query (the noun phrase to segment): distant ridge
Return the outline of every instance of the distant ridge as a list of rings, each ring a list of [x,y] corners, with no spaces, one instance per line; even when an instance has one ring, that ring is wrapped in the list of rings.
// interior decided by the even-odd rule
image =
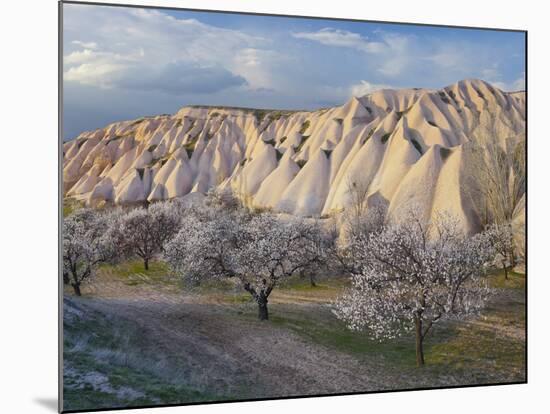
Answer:
[[[214,187],[231,189],[257,207],[306,216],[326,216],[339,213],[349,205],[349,184],[359,181],[367,190],[369,204],[386,203],[390,215],[399,215],[402,207],[415,203],[428,218],[439,211],[448,211],[457,216],[466,232],[478,231],[481,209],[468,195],[465,176],[468,165],[462,147],[473,138],[481,114],[490,112],[507,121],[498,126],[504,135],[525,139],[525,92],[504,92],[483,80],[467,79],[440,89],[385,89],[352,99],[340,106],[311,111],[267,109],[197,105],[184,107],[173,115],[154,116],[110,124],[103,128],[81,134],[75,139],[64,144],[64,195],[82,200],[91,205],[102,203],[130,203],[161,200],[205,192]]]

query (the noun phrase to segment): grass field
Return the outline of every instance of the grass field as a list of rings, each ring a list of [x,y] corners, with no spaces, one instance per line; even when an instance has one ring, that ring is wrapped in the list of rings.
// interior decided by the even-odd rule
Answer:
[[[76,299],[68,288],[65,294],[64,342],[64,395],[65,409],[75,409],[197,402],[219,400],[265,398],[278,396],[303,395],[503,382],[525,381],[525,276],[513,272],[506,281],[501,271],[491,274],[488,279],[497,292],[481,316],[461,323],[446,322],[438,325],[425,341],[426,367],[419,369],[415,367],[414,337],[410,336],[383,342],[373,341],[365,333],[349,331],[332,313],[330,304],[348,284],[345,278],[321,278],[313,288],[307,279],[295,278],[274,291],[269,303],[270,321],[257,321],[257,308],[248,294],[232,283],[187,286],[171,275],[163,263],[153,262],[147,272],[140,261],[133,261],[115,266],[102,266],[93,284],[84,288],[84,296]]]

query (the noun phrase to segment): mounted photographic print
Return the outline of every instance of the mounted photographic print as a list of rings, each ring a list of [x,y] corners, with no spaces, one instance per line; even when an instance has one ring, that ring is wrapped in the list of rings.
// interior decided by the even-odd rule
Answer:
[[[61,410],[65,412],[486,385],[526,383],[526,32],[522,31],[116,5],[60,2],[60,172],[62,179],[60,210]]]

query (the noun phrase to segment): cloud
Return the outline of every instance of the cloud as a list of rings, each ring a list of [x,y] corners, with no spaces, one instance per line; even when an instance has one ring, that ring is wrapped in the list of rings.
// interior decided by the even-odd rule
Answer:
[[[165,66],[158,72],[152,71],[148,73],[144,74],[138,69],[128,72],[124,78],[118,81],[118,86],[134,89],[139,89],[147,91],[157,91],[170,94],[181,94],[185,93],[202,94],[214,93],[228,88],[246,85],[247,83],[246,79],[239,75],[235,75],[222,67],[216,66],[207,67],[188,63],[184,61],[177,61],[179,62],[170,63]]]
[[[83,42],[79,40],[73,40],[71,43],[82,47],[86,49],[95,49],[98,47],[97,43],[93,42]]]
[[[361,79],[360,83],[350,86],[351,95],[357,97],[363,96],[371,93],[378,90],[385,89],[392,89],[392,86],[385,84],[375,84]]]
[[[411,26],[401,26],[398,32],[386,25],[382,31],[377,24],[340,22],[338,28],[311,29],[311,21],[298,19],[282,19],[275,25],[261,25],[254,16],[223,15],[223,19],[202,13],[184,12],[169,13],[160,10],[71,4],[64,4],[64,21],[63,70],[65,95],[71,97],[71,107],[84,107],[89,114],[79,117],[72,130],[96,128],[100,118],[106,123],[134,116],[173,112],[187,104],[227,105],[297,109],[311,109],[342,104],[353,95],[363,95],[384,87],[441,87],[465,78],[492,76],[488,81],[497,82],[506,90],[520,89],[524,81],[519,75],[523,69],[522,53],[516,41],[506,41],[499,35],[462,36],[460,30],[448,29],[439,35],[430,30]]]
[[[521,76],[513,82],[511,86],[512,86],[511,90],[514,91],[525,90],[526,86],[525,73],[524,71]]]
[[[292,36],[299,39],[306,39],[318,42],[324,45],[339,47],[353,48],[368,53],[377,53],[381,52],[385,49],[385,45],[381,42],[369,41],[368,38],[364,37],[359,34],[344,30],[340,30],[331,28],[324,28],[315,32],[302,32],[292,33]]]
[[[71,82],[111,89],[116,88],[156,91],[164,93],[212,93],[232,86],[271,87],[264,61],[269,58],[269,50],[265,50],[260,46],[268,42],[264,39],[235,30],[217,27],[202,23],[195,19],[178,19],[170,15],[153,10],[98,7],[90,7],[79,5],[65,5],[65,21],[64,36],[76,39],[83,33],[89,41],[73,40],[65,43],[64,56],[64,79]]]
[[[504,91],[518,91],[525,90],[525,72],[522,72],[517,78],[510,81],[503,81],[504,76],[498,68],[498,63],[494,63],[491,67],[481,70],[481,75],[482,79],[487,81],[491,83],[498,88]]]
[[[336,47],[351,48],[365,53],[369,55],[376,55],[377,60],[376,69],[380,74],[389,77],[395,77],[401,74],[402,72],[412,59],[416,57],[411,46],[411,42],[414,37],[380,30],[373,32],[378,39],[372,40],[358,33],[330,28],[325,28],[315,32],[304,32],[292,33],[292,36],[299,39],[305,39],[317,42],[324,45]]]
[[[526,84],[525,77],[525,72],[523,72],[521,76],[520,76],[516,79],[510,82],[508,82],[496,81],[492,82],[495,86],[504,91],[511,92],[520,91],[524,91],[525,89]]]

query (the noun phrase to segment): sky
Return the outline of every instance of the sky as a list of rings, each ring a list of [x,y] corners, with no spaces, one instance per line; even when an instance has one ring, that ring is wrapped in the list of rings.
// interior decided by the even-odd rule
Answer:
[[[524,33],[348,21],[136,8],[74,4],[63,4],[63,131],[65,140],[74,138],[81,132],[103,127],[112,122],[165,113],[173,113],[183,106],[200,104],[282,109],[313,109],[342,104],[353,96],[361,96],[379,89],[412,87],[441,88],[463,79],[476,78],[485,80],[506,91],[521,90],[525,88],[525,50]]]

